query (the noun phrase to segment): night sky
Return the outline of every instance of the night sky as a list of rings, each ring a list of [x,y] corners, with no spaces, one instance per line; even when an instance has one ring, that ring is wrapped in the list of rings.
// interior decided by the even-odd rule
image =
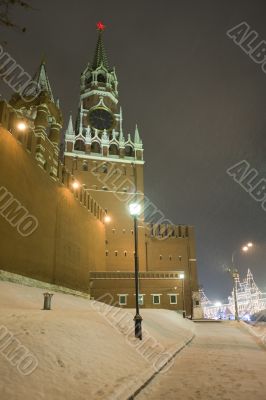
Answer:
[[[28,28],[24,34],[1,27],[1,39],[7,41],[6,49],[30,74],[34,74],[44,54],[54,95],[59,97],[65,123],[71,110],[75,116],[79,98],[79,77],[87,62],[92,60],[97,38],[95,23],[101,19],[107,26],[104,39],[110,65],[115,65],[119,83],[120,103],[123,107],[124,131],[133,133],[137,122],[144,143],[146,195],[175,223],[195,225],[196,230],[199,279],[209,298],[221,300],[229,295],[231,288],[230,278],[223,270],[223,265],[230,261],[232,251],[247,241],[253,241],[256,245],[249,255],[238,254],[236,260],[242,275],[250,267],[259,286],[266,291],[266,213],[255,200],[227,175],[226,169],[244,159],[257,169],[261,178],[266,178],[265,136],[266,132],[266,73],[226,35],[226,31],[244,20],[258,33],[261,40],[266,39],[266,2],[255,0],[216,1],[212,0],[124,1],[57,0],[49,1],[31,1],[36,10],[15,12],[13,16],[16,22]],[[9,98],[11,91],[1,82],[1,93]]]

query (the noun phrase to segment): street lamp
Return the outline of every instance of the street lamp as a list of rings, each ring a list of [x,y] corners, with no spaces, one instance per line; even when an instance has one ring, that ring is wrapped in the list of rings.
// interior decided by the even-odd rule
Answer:
[[[104,221],[105,223],[109,223],[111,220],[111,218],[107,213],[104,217]]]
[[[184,283],[185,275],[184,273],[180,273],[179,276],[179,277],[182,281],[182,302],[183,314],[183,318],[187,317],[186,316],[185,304],[184,289]]]
[[[16,127],[19,131],[24,132],[27,128],[27,124],[25,122],[21,121],[17,123]]]
[[[72,183],[72,188],[75,190],[79,189],[80,185],[80,183],[76,180],[75,179]]]
[[[235,320],[239,321],[238,301],[237,298],[237,281],[239,277],[239,273],[237,269],[234,265],[234,257],[238,249],[236,249],[232,254],[232,266],[231,268],[227,268],[227,270],[230,274],[233,280],[233,291],[234,295],[235,313]],[[246,245],[242,246],[242,251],[246,252],[249,251],[250,248],[253,247],[253,243],[249,242]]]
[[[136,309],[136,313],[134,318],[135,324],[135,337],[141,340],[142,340],[142,317],[140,316],[139,307],[139,267],[138,244],[138,226],[137,228],[138,216],[139,216],[141,211],[141,207],[139,203],[131,203],[129,206],[129,211],[132,216],[134,220],[134,241],[135,251],[134,255],[135,267],[135,287]]]

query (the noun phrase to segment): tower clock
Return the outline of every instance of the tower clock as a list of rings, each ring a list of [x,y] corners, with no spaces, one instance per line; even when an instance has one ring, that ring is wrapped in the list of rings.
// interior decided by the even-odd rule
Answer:
[[[113,114],[109,111],[103,108],[95,108],[89,112],[89,122],[92,128],[94,128],[98,130],[109,130],[113,128],[115,120]]]

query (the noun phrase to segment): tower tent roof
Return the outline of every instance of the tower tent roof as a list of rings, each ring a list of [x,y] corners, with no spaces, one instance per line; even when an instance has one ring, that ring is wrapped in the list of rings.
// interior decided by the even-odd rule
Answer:
[[[98,35],[98,39],[94,56],[93,62],[91,66],[92,66],[92,69],[96,69],[102,65],[103,66],[108,70],[109,70],[108,60],[107,57],[103,41],[103,29],[98,29],[99,34]]]
[[[54,103],[54,99],[50,83],[48,77],[44,60],[43,59],[38,70],[34,77],[34,81],[36,81],[41,91],[46,91],[51,99]]]
[[[71,135],[75,135],[74,129],[73,126],[72,116],[70,113],[70,116],[68,126],[66,132],[66,134]]]

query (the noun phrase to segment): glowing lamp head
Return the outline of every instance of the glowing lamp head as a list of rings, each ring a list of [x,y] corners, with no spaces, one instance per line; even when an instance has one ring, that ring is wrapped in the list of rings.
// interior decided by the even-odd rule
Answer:
[[[249,250],[249,247],[247,246],[243,246],[242,249],[245,253],[246,252]]]
[[[80,183],[78,181],[74,181],[72,184],[72,188],[75,190],[76,190],[80,187]]]
[[[26,130],[27,126],[25,122],[22,121],[17,124],[17,129],[22,132]]]
[[[136,216],[140,215],[141,209],[141,207],[139,203],[131,203],[129,206],[129,211],[132,216]]]
[[[111,221],[111,217],[109,215],[105,215],[104,220],[105,223],[109,223]]]
[[[218,301],[217,302],[216,301],[214,305],[217,307],[223,306],[222,305],[222,303]]]
[[[184,279],[185,278],[185,274],[184,273],[180,273],[179,276],[180,279]]]
[[[252,246],[253,248],[253,243],[251,242],[250,241],[247,245],[247,247],[251,248]]]

